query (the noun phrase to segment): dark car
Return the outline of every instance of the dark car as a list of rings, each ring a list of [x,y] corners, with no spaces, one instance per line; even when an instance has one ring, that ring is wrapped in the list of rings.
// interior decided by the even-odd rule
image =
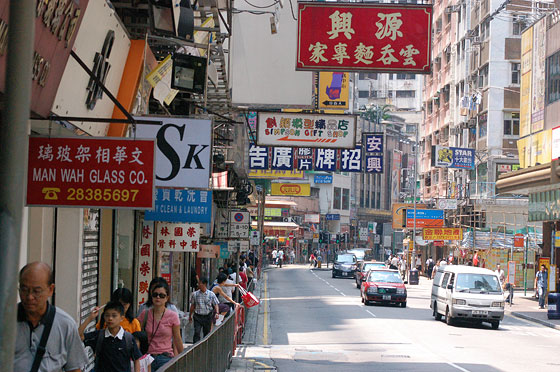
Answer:
[[[357,259],[355,255],[351,254],[338,254],[333,264],[332,275],[333,278],[338,277],[348,277],[352,278],[357,268]]]
[[[367,305],[374,302],[390,304],[389,303],[399,304],[402,307],[406,307],[407,295],[406,288],[397,270],[381,269],[374,270],[370,270],[366,279],[362,282],[361,291],[361,298],[363,303]]]
[[[374,261],[365,261],[360,263],[359,263],[356,271],[355,274],[356,288],[360,288],[362,282],[366,276],[369,270],[376,269],[385,269],[386,267],[385,263],[384,262]]]

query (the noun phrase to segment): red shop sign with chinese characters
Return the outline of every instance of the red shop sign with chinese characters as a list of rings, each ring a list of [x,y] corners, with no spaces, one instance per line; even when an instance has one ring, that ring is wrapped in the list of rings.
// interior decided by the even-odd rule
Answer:
[[[431,50],[432,5],[404,5],[352,3],[336,4],[321,2],[298,2],[298,36],[296,70],[331,71],[361,71],[430,73]]]
[[[29,137],[29,155],[27,179],[27,205],[113,208],[152,209],[154,205],[154,140],[115,139],[79,137],[72,138],[40,137]]]

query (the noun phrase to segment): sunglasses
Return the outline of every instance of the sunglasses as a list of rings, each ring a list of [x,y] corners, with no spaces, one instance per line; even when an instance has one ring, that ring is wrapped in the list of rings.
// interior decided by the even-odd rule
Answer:
[[[152,297],[156,298],[158,297],[162,299],[166,298],[167,296],[167,294],[161,293],[154,293],[156,292],[152,293]]]

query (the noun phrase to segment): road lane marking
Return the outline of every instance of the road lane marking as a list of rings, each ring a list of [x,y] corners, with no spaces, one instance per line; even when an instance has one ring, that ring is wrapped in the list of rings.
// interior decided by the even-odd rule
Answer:
[[[365,311],[371,315],[376,318],[376,315],[371,312],[368,310]]]
[[[451,362],[447,362],[447,364],[463,372],[470,372],[470,371],[455,364]]]

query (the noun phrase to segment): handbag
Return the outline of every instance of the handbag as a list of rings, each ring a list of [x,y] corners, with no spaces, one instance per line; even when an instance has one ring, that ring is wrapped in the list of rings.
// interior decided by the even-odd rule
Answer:
[[[247,291],[241,287],[239,289],[242,295],[242,299],[246,307],[250,308],[255,306],[259,304],[260,300],[252,293]]]

